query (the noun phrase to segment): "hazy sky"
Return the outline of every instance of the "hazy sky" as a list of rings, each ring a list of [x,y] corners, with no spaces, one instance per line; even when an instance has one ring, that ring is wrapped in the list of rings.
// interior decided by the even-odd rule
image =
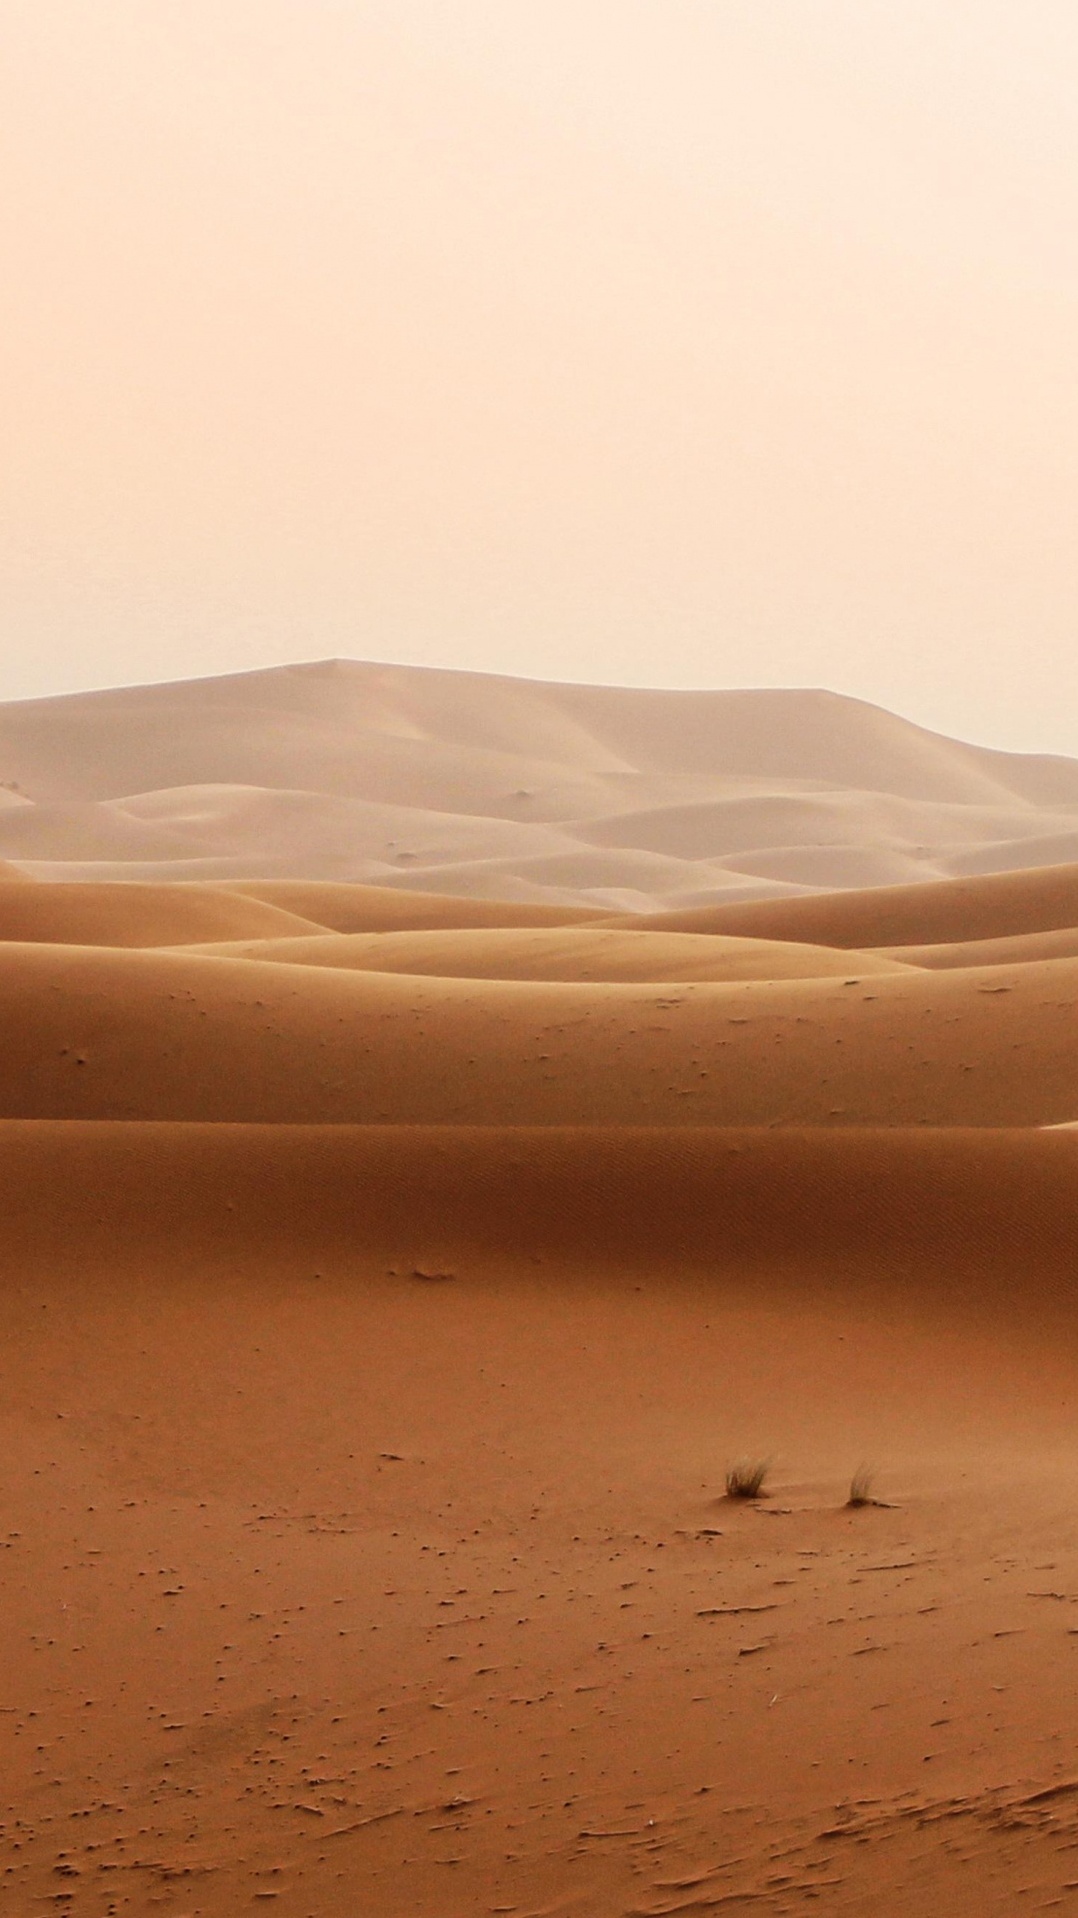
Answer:
[[[243,668],[334,654],[644,685],[829,685],[985,743],[1078,752],[1078,7],[1073,0],[0,0],[0,324],[0,697]]]

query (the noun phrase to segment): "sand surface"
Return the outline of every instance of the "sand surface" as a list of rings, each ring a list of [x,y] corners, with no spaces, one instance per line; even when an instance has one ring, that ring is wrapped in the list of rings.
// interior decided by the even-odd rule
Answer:
[[[345,882],[597,911],[682,909],[845,888],[873,888],[1078,861],[1078,761],[989,751],[939,736],[860,701],[816,691],[653,692],[527,682],[485,675],[331,660],[317,665],[0,705],[0,860],[33,877],[77,880]]]
[[[636,1917],[742,1911],[975,1917],[1076,1908],[1078,1804],[1072,1705],[1078,1671],[1078,867],[1028,869],[656,914],[519,889],[512,899],[296,872],[85,878],[30,859],[0,879],[0,1778],[0,1910],[218,1918],[265,1906],[292,1918]],[[680,773],[633,715],[577,689],[545,707],[533,746],[591,754],[595,785],[632,784],[601,757],[648,759],[649,779],[705,776],[705,730],[686,732]],[[394,690],[384,736],[422,739],[430,798],[507,756],[522,714],[461,702],[439,733]],[[922,739],[913,804],[995,807],[1010,762]],[[124,781],[149,791],[149,765],[219,781],[205,701],[190,708],[205,758],[180,768],[174,688],[170,728],[113,731]],[[55,808],[98,807],[77,732],[21,711]],[[300,750],[288,675],[263,675],[268,724],[238,731],[234,773]],[[762,1500],[726,1499],[723,1476],[739,1456],[773,1461]],[[1059,762],[1020,762],[1029,811],[1063,802]],[[803,782],[821,776],[793,706],[782,748]],[[897,787],[909,733],[890,721],[875,744]],[[155,692],[102,697],[106,713],[153,715]],[[842,701],[826,747],[853,777]],[[848,1507],[850,1477],[865,1464],[879,1503]],[[218,749],[237,718],[231,681],[220,690]]]
[[[824,978],[649,984],[423,977],[172,952],[0,943],[0,1117],[336,1123],[547,1124],[834,1124],[1039,1125],[1069,1120],[1078,1110],[1078,958],[966,970],[876,972]]]
[[[722,933],[759,938],[816,942],[838,948],[904,947],[955,942],[964,953],[974,942],[1071,930],[1078,924],[1078,862],[911,886],[892,885],[853,891],[830,891],[807,897],[700,908],[684,912],[643,915],[639,922],[642,929]]]
[[[889,961],[929,968],[973,967],[1020,962],[1037,959],[1078,957],[1078,928],[1068,926],[1053,930],[1030,932],[977,940],[880,948],[880,955]]]
[[[1067,1906],[1078,1815],[1068,1710],[1078,1617],[1073,1434],[1078,1141],[1069,1133],[418,1129],[14,1123],[0,1125],[4,1218],[5,1635],[3,1640],[4,1866],[12,1909],[115,1910],[231,1913],[263,1898],[285,1913],[662,1913],[732,1909],[987,1913]],[[757,1508],[721,1498],[724,1463],[742,1450],[774,1454],[773,1497]],[[843,1509],[849,1475],[865,1457],[880,1463],[879,1508]]]
[[[208,888],[131,883],[87,883],[79,885],[40,886],[0,876],[0,941],[17,944],[41,942],[109,947],[196,945],[211,940],[284,938],[322,930],[297,915],[236,892]]]

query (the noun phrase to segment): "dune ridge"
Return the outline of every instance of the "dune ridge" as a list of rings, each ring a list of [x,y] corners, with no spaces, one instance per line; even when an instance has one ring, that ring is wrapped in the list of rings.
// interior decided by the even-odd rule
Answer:
[[[9,881],[0,875],[0,943],[41,943],[128,947],[197,944],[210,940],[244,938],[269,939],[322,932],[316,923],[239,893],[213,889],[123,882],[44,886],[26,883],[24,878]]]
[[[317,923],[321,928],[342,934],[519,926],[558,926],[591,923],[595,916],[592,910],[517,900],[493,899],[354,883],[282,880],[261,882],[243,881],[228,889]]]
[[[815,897],[712,906],[683,912],[640,915],[639,925],[655,930],[713,932],[772,939],[788,938],[838,947],[897,950],[902,947],[962,943],[1070,929],[1078,925],[1078,863],[903,886],[870,887],[847,893],[832,891]]]
[[[522,979],[613,983],[624,980],[663,983],[690,980],[717,981],[759,978],[846,976],[851,968],[848,955],[829,948],[710,935],[648,933],[639,930],[585,925],[559,928],[487,926],[479,930],[460,926],[369,934],[328,934],[201,945],[196,949],[204,954],[377,972],[382,971],[461,978]],[[859,954],[856,963],[864,976],[908,969],[909,962],[889,954]]]

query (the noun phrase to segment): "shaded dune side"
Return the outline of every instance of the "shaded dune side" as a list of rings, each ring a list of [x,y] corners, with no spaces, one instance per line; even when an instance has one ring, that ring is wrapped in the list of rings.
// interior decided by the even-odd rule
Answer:
[[[788,939],[843,948],[877,948],[991,939],[1078,926],[1078,866],[1074,864],[915,884],[699,908],[639,916],[640,928],[727,933],[771,939]]]
[[[553,926],[595,922],[597,915],[594,909],[499,900],[340,882],[294,880],[237,882],[228,889],[317,923],[321,927],[341,933],[430,928],[530,926]]]
[[[9,1201],[0,1220],[0,1249],[30,1269],[44,1261],[109,1273],[148,1255],[207,1261],[216,1269],[284,1271],[359,1272],[383,1260],[405,1279],[415,1268],[462,1272],[461,1261],[503,1280],[514,1265],[549,1259],[592,1269],[755,1271],[765,1275],[815,1273],[842,1303],[842,1282],[850,1272],[898,1277],[909,1294],[923,1285],[931,1299],[975,1303],[991,1274],[1002,1309],[1024,1315],[1037,1306],[1071,1313],[1078,1285],[1072,1250],[1078,1230],[1078,1137],[1068,1132],[735,1130],[266,1127],[1,1121],[0,1172]]]
[[[169,952],[0,944],[0,1113],[11,1117],[189,1119],[253,1122],[463,1124],[831,1124],[1039,1125],[1073,1119],[1078,1112],[1078,1001],[1078,960],[940,974],[910,970],[861,978],[650,985],[444,979],[280,965]]]
[[[1021,964],[1041,959],[1078,957],[1078,926],[1043,932],[1034,932],[997,938],[915,946],[897,946],[879,949],[882,957],[926,969],[946,969]]]
[[[662,982],[841,976],[850,973],[850,955],[829,948],[715,935],[640,932],[587,927],[487,927],[313,936],[224,943],[197,948],[205,954],[325,967],[460,978]],[[864,976],[904,969],[905,962],[897,956],[857,953],[856,968]]]
[[[268,904],[227,891],[206,887],[121,881],[72,884],[40,884],[6,880],[0,871],[0,940],[128,947],[162,946],[241,938],[272,938],[322,930],[316,923]]]

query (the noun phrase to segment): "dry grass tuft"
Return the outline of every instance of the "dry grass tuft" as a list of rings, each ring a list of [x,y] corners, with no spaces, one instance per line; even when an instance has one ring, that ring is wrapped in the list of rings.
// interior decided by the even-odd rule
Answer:
[[[872,1468],[862,1465],[855,1471],[851,1480],[847,1503],[848,1507],[861,1508],[868,1506],[880,1506],[884,1502],[872,1495],[876,1474]]]
[[[725,1476],[725,1490],[727,1498],[751,1500],[760,1497],[771,1467],[770,1459],[755,1460],[743,1458],[735,1461],[728,1467]]]

